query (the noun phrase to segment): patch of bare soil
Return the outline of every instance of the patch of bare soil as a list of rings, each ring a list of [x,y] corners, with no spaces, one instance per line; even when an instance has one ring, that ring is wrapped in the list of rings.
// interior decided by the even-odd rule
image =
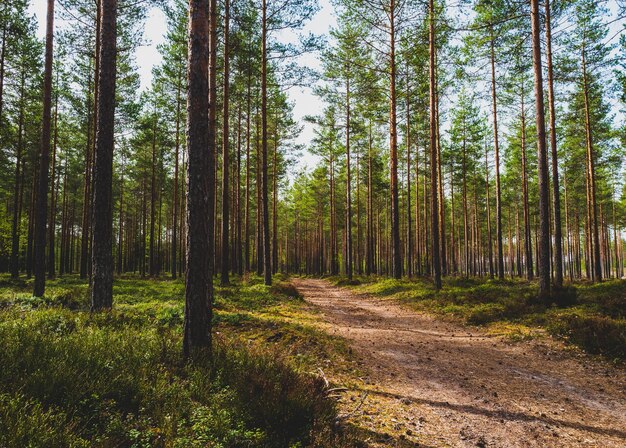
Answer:
[[[626,374],[623,370],[575,351],[563,349],[559,343],[550,341],[511,342],[501,337],[489,335],[480,330],[451,323],[395,305],[389,301],[356,294],[318,279],[293,279],[294,283],[306,300],[320,310],[324,321],[321,325],[330,333],[345,338],[353,350],[363,376],[353,375],[348,394],[342,398],[342,408],[352,424],[368,435],[371,446],[496,447],[626,447]],[[346,378],[335,376],[332,381],[347,382]]]

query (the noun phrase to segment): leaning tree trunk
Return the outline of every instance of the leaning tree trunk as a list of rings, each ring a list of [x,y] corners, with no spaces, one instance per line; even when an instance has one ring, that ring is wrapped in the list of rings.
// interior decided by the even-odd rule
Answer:
[[[114,133],[116,74],[116,28],[117,0],[101,0],[100,51],[100,67],[98,75],[97,108],[95,157],[93,185],[93,208],[92,275],[91,310],[95,311],[112,308],[113,265],[112,246],[112,182]]]
[[[44,89],[43,100],[43,114],[41,138],[41,147],[39,161],[39,179],[34,209],[35,217],[34,242],[34,278],[33,296],[42,297],[45,290],[46,248],[46,233],[48,198],[48,179],[50,160],[51,120],[52,84],[54,7],[54,0],[48,0],[45,54]]]
[[[187,204],[186,211],[187,233],[185,308],[183,346],[184,356],[189,357],[197,351],[209,351],[211,346],[211,322],[213,289],[212,278],[212,241],[211,228],[212,224],[211,213],[212,184],[209,180],[207,174],[211,169],[215,148],[209,145],[209,83],[208,72],[209,50],[209,0],[191,0],[189,13],[190,21],[188,30],[187,109],[187,129],[186,133],[188,160],[187,165]]]

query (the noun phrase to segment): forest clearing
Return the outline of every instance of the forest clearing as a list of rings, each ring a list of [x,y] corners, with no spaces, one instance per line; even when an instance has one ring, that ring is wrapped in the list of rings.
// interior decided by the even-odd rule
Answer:
[[[626,0],[12,0],[0,2],[0,448],[77,447],[353,448],[362,447],[626,447]]]

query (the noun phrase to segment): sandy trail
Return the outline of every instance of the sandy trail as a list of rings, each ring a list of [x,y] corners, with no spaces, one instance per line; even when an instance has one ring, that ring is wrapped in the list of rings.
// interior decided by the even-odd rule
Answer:
[[[626,447],[626,372],[598,360],[563,349],[558,343],[549,341],[511,342],[499,337],[486,334],[481,330],[445,322],[394,304],[389,301],[356,294],[318,279],[293,279],[294,284],[307,300],[321,310],[326,330],[346,339],[356,355],[361,369],[365,374],[363,390],[371,390],[353,423],[371,433],[371,440],[381,446],[526,447]]]

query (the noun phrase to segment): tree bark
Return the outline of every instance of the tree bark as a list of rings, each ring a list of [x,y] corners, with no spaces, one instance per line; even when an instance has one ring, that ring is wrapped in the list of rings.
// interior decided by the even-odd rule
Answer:
[[[26,76],[25,69],[23,67],[20,78],[18,128],[17,141],[16,162],[14,186],[12,234],[12,247],[10,267],[11,277],[15,279],[19,278],[19,251],[20,227],[21,191],[23,191],[21,184],[23,176],[22,169],[22,154],[24,122],[25,80]]]
[[[98,75],[98,84],[97,99],[98,105],[97,116],[94,175],[93,184],[93,213],[92,274],[91,307],[92,311],[112,308],[113,263],[112,248],[112,181],[114,138],[115,101],[116,81],[116,30],[117,0],[101,0],[100,53],[100,67]]]
[[[396,5],[395,0],[391,0],[389,17],[390,47],[389,63],[390,77],[390,168],[391,212],[392,264],[392,274],[394,278],[400,279],[402,275],[402,266],[400,232],[400,217],[398,193],[398,167],[397,144],[396,81],[396,62],[395,58],[396,30],[395,23]]]
[[[353,277],[353,271],[352,224],[352,204],[351,191],[352,187],[351,172],[350,139],[351,124],[350,85],[350,69],[348,66],[346,77],[346,217],[346,274],[349,280],[351,281]]]
[[[181,74],[179,71],[177,88],[176,103],[176,119],[175,142],[174,169],[174,175],[173,210],[172,234],[171,263],[171,273],[172,279],[176,279],[177,275],[178,233],[179,194],[179,163],[180,141],[180,116],[181,94],[182,83],[180,82]],[[181,65],[180,71],[182,71],[182,63]]]
[[[586,50],[583,44],[582,55],[582,63],[583,85],[586,138],[587,162],[586,160],[589,183],[589,197],[590,203],[589,212],[591,216],[590,223],[590,231],[593,240],[592,249],[589,254],[593,264],[593,269],[595,280],[602,281],[602,274],[597,213],[596,187],[595,182],[595,158],[591,125],[589,92],[586,59]]]
[[[229,285],[230,253],[229,220],[230,213],[229,182],[230,155],[229,142],[229,60],[230,56],[229,39],[229,21],[230,19],[229,0],[225,0],[224,7],[225,20],[224,25],[224,63],[223,108],[223,127],[222,138],[223,146],[222,169],[222,202],[221,267],[221,285]]]
[[[531,0],[532,39],[535,86],[536,110],[537,140],[538,168],[540,222],[539,243],[539,264],[538,268],[539,280],[539,294],[542,299],[547,299],[550,294],[550,224],[549,201],[549,181],[546,140],[544,106],[540,32],[539,7],[539,0]]]
[[[55,194],[56,166],[58,134],[58,91],[55,97],[54,133],[52,151],[50,186],[50,212],[48,232],[49,232],[48,253],[48,278],[52,279],[56,276],[55,265],[56,260],[55,251],[56,221],[56,198]],[[58,88],[58,71],[57,73],[57,90]]]
[[[54,30],[54,0],[48,0],[47,9],[46,43],[45,48],[45,60],[42,127],[41,140],[41,148],[39,158],[39,179],[35,203],[34,256],[34,280],[33,293],[34,297],[42,297],[45,291],[46,249],[46,233],[48,198],[50,154],[52,89],[53,38]]]
[[[492,97],[494,143],[495,155],[496,211],[496,228],[497,250],[497,265],[498,279],[504,280],[504,271],[503,250],[501,197],[500,174],[499,138],[498,133],[497,106],[496,84],[495,61],[495,45],[493,31],[493,25],[491,25],[490,50]]]
[[[263,250],[264,280],[266,285],[272,285],[272,275],[270,245],[270,234],[268,190],[268,169],[267,140],[267,0],[262,0],[262,34],[261,38],[262,42],[261,66],[261,105],[262,127],[262,164],[261,168],[262,176],[262,215],[263,237]]]
[[[435,56],[436,42],[435,44],[434,4],[434,0],[429,0],[429,57],[430,111],[430,144],[431,176],[431,235],[432,265],[434,286],[438,290],[442,288],[441,274],[439,230],[438,209],[438,188],[437,151],[437,138],[436,113]]]
[[[212,222],[212,183],[206,174],[211,170],[215,148],[209,144],[209,78],[208,74],[209,50],[209,0],[190,0],[189,7],[187,90],[187,128],[186,133],[188,160],[187,165],[187,204],[186,209],[187,235],[185,307],[183,350],[185,357],[210,351],[213,289],[212,276],[212,258],[213,240],[211,232]]]
[[[554,266],[554,286],[561,289],[563,282],[563,262],[562,233],[560,195],[557,146],[556,133],[556,120],[554,86],[554,75],[552,59],[552,37],[551,35],[550,0],[545,0],[546,52],[547,65],[548,87],[549,118],[550,124],[550,142],[551,150],[553,211],[554,219],[554,257],[555,261]]]

